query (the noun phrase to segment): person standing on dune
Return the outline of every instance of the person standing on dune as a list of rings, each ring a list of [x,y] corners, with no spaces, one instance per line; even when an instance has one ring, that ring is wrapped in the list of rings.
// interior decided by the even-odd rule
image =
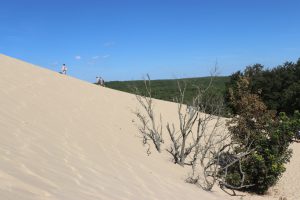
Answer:
[[[105,86],[105,83],[103,78],[101,77],[100,76],[101,80],[100,78],[100,84],[101,86]]]
[[[96,83],[97,85],[101,85],[101,77],[98,77],[97,75],[96,79]]]
[[[104,79],[103,78],[99,76],[99,78],[97,75],[96,79],[96,83],[97,85],[104,86]]]
[[[68,70],[66,65],[64,64],[63,64],[61,69],[61,73],[65,75],[67,74],[67,70]]]

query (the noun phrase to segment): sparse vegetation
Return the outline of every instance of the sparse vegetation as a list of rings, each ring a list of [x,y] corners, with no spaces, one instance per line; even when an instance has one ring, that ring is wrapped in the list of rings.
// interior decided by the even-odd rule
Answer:
[[[234,145],[231,141],[230,136],[230,132],[226,131],[225,126],[225,119],[221,118],[221,113],[223,113],[224,106],[222,97],[215,99],[213,93],[208,93],[213,81],[214,76],[206,88],[198,87],[196,95],[193,99],[193,104],[188,106],[183,104],[185,98],[186,84],[178,82],[179,97],[174,98],[178,105],[177,110],[178,121],[179,127],[173,123],[167,122],[166,127],[171,144],[166,150],[171,154],[174,163],[183,166],[191,166],[191,172],[187,179],[187,182],[196,184],[206,190],[211,190],[216,183],[218,183],[223,186],[228,186],[227,179],[227,169],[236,162],[241,163],[241,160],[251,151],[247,150],[243,153],[235,154],[232,150]],[[159,152],[161,152],[162,134],[161,120],[157,126],[153,109],[151,96],[150,79],[145,82],[147,96],[136,96],[138,101],[143,109],[147,114],[144,116],[140,110],[135,113],[141,123],[138,130],[143,137],[143,142],[150,140]],[[242,184],[237,188],[247,187]],[[230,153],[231,157],[225,156]],[[149,145],[147,151],[149,154]]]
[[[262,99],[260,89],[254,92],[253,77],[261,73],[261,66],[255,66],[246,69],[245,73],[236,73],[231,78],[226,98],[227,104],[235,115],[225,124],[225,119],[221,117],[226,109],[223,102],[224,98],[211,90],[213,77],[206,87],[193,85],[195,89],[193,98],[189,100],[189,104],[185,105],[189,85],[185,82],[177,82],[177,96],[172,98],[177,104],[178,123],[166,122],[167,136],[172,143],[166,150],[171,156],[174,163],[183,166],[191,166],[191,172],[186,181],[198,185],[207,190],[211,190],[216,183],[225,191],[230,188],[235,195],[235,189],[263,194],[278,181],[285,169],[285,165],[290,159],[292,152],[289,147],[292,142],[299,142],[300,120],[300,113],[296,110],[293,115],[287,115],[283,112],[279,112],[269,109]],[[152,103],[152,92],[149,78],[146,82],[144,92],[140,92],[137,96],[137,100],[147,114],[143,116],[139,110],[136,114],[142,125],[139,130],[144,138],[144,145],[150,139],[158,151],[161,153],[163,140],[162,132],[164,128],[161,119],[157,124]]]
[[[150,77],[148,76],[147,75],[148,79],[144,81],[144,85],[147,95],[144,96],[140,94],[138,88],[135,88],[136,98],[141,106],[143,110],[144,111],[136,110],[135,114],[141,123],[139,126],[139,132],[142,138],[143,144],[148,146],[147,151],[148,156],[151,153],[150,148],[149,139],[153,143],[155,147],[158,152],[161,152],[161,143],[163,143],[162,132],[162,126],[161,117],[160,115],[160,120],[158,124],[157,124],[155,115],[154,114],[154,110],[152,98],[151,86]]]

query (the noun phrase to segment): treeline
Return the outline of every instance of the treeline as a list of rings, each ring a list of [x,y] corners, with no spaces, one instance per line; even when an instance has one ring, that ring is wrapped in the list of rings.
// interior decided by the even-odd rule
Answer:
[[[192,104],[192,100],[197,92],[199,88],[206,88],[210,83],[212,77],[201,77],[199,78],[192,78],[161,80],[151,80],[151,87],[152,97],[158,99],[169,101],[175,101],[174,97],[175,98],[180,96],[178,88],[178,83],[180,83],[182,87],[185,87],[185,94],[184,103],[190,105]],[[136,91],[138,91],[143,95],[147,95],[145,88],[145,84],[144,80],[138,80],[134,81],[111,81],[106,83],[106,86],[110,88],[122,91],[136,94]],[[218,76],[213,78],[213,83],[210,89],[211,93],[212,93],[216,96],[223,98],[224,94],[226,90],[225,84],[229,81],[229,76]]]
[[[210,87],[210,91],[218,98],[223,98],[227,108],[224,112],[224,116],[237,113],[232,106],[229,93],[230,89],[238,89],[236,84],[239,77],[249,77],[250,84],[249,87],[252,93],[259,94],[269,110],[274,110],[278,114],[283,111],[288,115],[292,115],[295,110],[300,109],[300,58],[296,63],[288,62],[271,69],[266,68],[260,64],[249,66],[243,71],[234,72],[231,76],[222,76],[214,77],[212,87]],[[206,88],[210,82],[211,77],[204,77],[200,78],[192,78],[163,80],[151,80],[152,97],[158,99],[169,101],[174,101],[174,98],[179,97],[178,86],[178,82],[186,87],[184,103],[191,105],[193,97],[195,96],[199,87]],[[141,94],[147,95],[145,91],[144,82],[143,80],[138,80],[136,81],[113,81],[105,83],[107,87],[131,93],[136,93],[137,89],[141,92]]]
[[[225,100],[230,111],[235,115],[236,111],[230,102],[230,90],[236,90],[239,85],[237,85],[237,82],[240,77],[249,77],[249,86],[251,93],[259,94],[266,105],[268,109],[276,111],[277,113],[284,112],[289,115],[293,114],[295,110],[300,109],[300,59],[295,63],[291,62],[287,62],[274,68],[270,69],[265,69],[263,65],[259,64],[252,65],[247,67],[243,72],[239,71],[235,73],[230,76],[230,81],[227,83],[227,87],[225,95]]]

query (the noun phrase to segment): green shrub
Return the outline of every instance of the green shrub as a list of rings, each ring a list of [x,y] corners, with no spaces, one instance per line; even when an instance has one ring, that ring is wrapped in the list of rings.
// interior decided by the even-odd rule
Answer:
[[[249,186],[241,189],[243,190],[262,194],[277,182],[285,170],[285,165],[289,160],[293,152],[289,148],[290,144],[296,139],[296,134],[300,129],[300,115],[297,110],[292,117],[288,117],[285,113],[281,113],[277,117],[275,112],[268,110],[258,94],[252,94],[249,87],[249,77],[243,76],[245,77],[240,76],[237,82],[236,88],[232,90],[230,96],[232,104],[238,115],[231,120],[229,130],[232,134],[232,140],[236,143],[235,154],[239,154],[251,148],[252,152],[241,161],[242,172],[245,173],[245,179],[241,180],[242,176],[240,169],[239,162],[229,168],[229,174],[226,178],[226,181],[234,187],[240,186],[242,180],[244,184]]]

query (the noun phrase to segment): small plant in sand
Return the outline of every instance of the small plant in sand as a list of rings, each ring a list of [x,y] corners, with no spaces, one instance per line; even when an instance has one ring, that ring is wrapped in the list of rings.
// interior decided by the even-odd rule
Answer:
[[[157,122],[154,113],[154,109],[151,90],[151,83],[149,75],[146,75],[148,79],[144,80],[144,82],[146,94],[142,95],[138,89],[136,87],[135,89],[136,95],[137,93],[136,98],[141,106],[142,110],[142,111],[138,110],[134,112],[140,122],[140,124],[138,128],[140,134],[142,138],[143,144],[148,146],[147,151],[148,156],[151,152],[150,150],[151,144],[150,146],[149,141],[154,144],[155,147],[158,152],[161,152],[161,145],[164,141],[163,142],[162,131],[162,119],[160,115],[160,120],[158,124]]]

